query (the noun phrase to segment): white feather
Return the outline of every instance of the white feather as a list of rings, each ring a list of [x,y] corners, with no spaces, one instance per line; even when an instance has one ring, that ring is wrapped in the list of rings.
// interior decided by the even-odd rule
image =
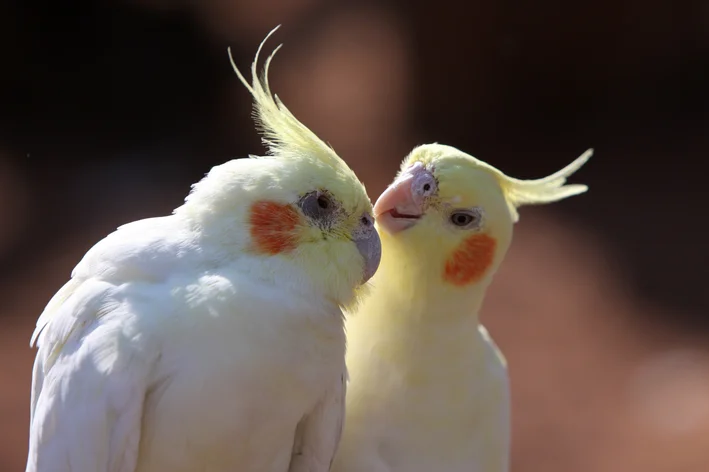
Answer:
[[[27,472],[244,471],[283,472],[289,470],[327,471],[336,446],[342,419],[344,360],[344,337],[341,311],[315,294],[285,289],[277,280],[301,276],[296,266],[281,265],[282,272],[275,276],[264,261],[244,254],[223,260],[223,252],[203,245],[186,218],[174,215],[127,224],[92,248],[76,268],[72,279],[50,303],[37,324],[39,350],[33,375],[31,432]],[[290,460],[295,443],[303,453]],[[270,276],[258,277],[265,269]]]

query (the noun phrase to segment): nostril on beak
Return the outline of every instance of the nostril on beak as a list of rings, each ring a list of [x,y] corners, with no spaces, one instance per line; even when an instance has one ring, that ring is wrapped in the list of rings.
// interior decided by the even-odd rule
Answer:
[[[427,171],[423,170],[413,179],[412,186],[412,193],[415,199],[420,202],[424,198],[431,196],[437,191],[437,184],[435,178]]]

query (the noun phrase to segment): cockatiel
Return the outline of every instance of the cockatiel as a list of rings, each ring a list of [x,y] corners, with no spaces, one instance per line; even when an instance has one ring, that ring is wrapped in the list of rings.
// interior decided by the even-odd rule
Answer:
[[[372,291],[355,312],[347,315],[349,385],[345,426],[341,445],[333,466],[333,472],[507,472],[509,467],[510,435],[510,398],[506,362],[485,328],[479,322],[479,311],[486,291],[510,244],[519,205],[551,203],[587,191],[584,185],[564,185],[566,179],[591,157],[591,149],[561,171],[543,179],[523,181],[508,177],[497,169],[452,147],[435,144],[416,147],[403,162],[399,175],[376,202],[374,211],[384,250],[380,269],[372,280]]]
[[[32,339],[39,347],[33,374],[28,472],[328,472],[341,433],[345,391],[345,337],[342,310],[378,268],[381,248],[365,188],[337,154],[299,122],[269,90],[267,76],[272,54],[266,62],[262,79],[257,78],[256,66],[263,42],[253,63],[251,85],[235,70],[255,99],[255,114],[269,149],[269,156],[234,160],[213,168],[172,215],[133,222],[121,227],[92,248],[74,270],[70,281],[53,297],[39,319]]]

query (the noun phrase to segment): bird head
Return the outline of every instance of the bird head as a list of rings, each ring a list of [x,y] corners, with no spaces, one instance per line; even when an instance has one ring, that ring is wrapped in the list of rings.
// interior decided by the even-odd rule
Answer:
[[[235,252],[247,252],[263,277],[278,278],[280,282],[320,292],[324,289],[325,297],[342,306],[351,304],[378,268],[381,255],[381,243],[374,225],[373,208],[364,186],[345,162],[332,149],[295,118],[278,97],[272,94],[268,82],[268,72],[271,61],[280,46],[267,58],[261,78],[256,74],[259,55],[267,39],[276,31],[277,27],[261,42],[251,69],[252,81],[247,81],[231,60],[235,72],[254,98],[254,117],[268,151],[266,156],[234,160],[213,168],[205,178],[194,186],[181,212],[195,214],[202,233],[216,235],[224,245],[231,245]]]
[[[536,180],[519,180],[507,176],[497,169],[453,147],[435,144],[416,147],[404,161],[396,179],[380,197],[374,207],[377,224],[381,231],[385,260],[390,257],[405,257],[410,260],[410,266],[418,264],[429,275],[451,287],[463,287],[488,282],[505,255],[512,239],[513,225],[518,219],[517,208],[523,205],[550,203],[587,191],[586,185],[564,185],[567,178],[585,163],[593,153],[589,150],[565,168],[545,178]]]

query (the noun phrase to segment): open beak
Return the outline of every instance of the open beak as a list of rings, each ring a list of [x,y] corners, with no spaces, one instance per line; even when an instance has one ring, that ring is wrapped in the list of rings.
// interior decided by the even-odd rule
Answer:
[[[394,234],[414,226],[424,213],[423,198],[415,191],[421,177],[420,173],[425,171],[421,165],[417,164],[403,174],[389,186],[376,202],[374,206],[374,215],[378,225],[389,233]]]

